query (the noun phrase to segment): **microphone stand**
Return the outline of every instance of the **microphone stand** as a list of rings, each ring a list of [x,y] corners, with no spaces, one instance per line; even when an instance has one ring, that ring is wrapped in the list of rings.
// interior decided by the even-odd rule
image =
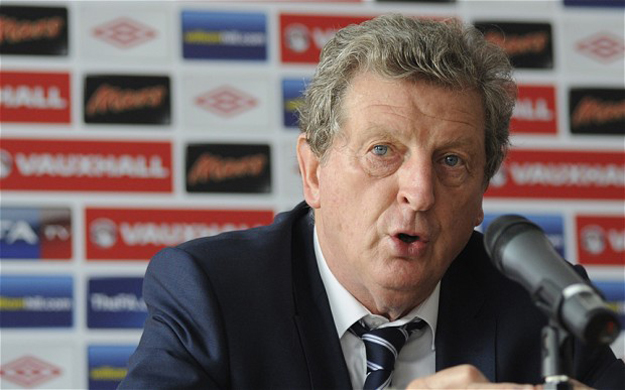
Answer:
[[[573,390],[573,386],[569,379],[572,372],[572,350],[573,340],[569,332],[558,325],[556,321],[550,319],[548,325],[544,326],[542,330],[542,372],[544,383],[543,390]]]

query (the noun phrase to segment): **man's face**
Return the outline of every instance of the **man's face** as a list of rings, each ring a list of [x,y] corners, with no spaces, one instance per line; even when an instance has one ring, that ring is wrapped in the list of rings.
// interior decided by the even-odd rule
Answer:
[[[393,80],[385,79],[370,73],[362,73],[355,76],[345,96],[341,135],[337,137],[323,162],[319,162],[301,137],[297,146],[303,175],[306,201],[315,209],[315,220],[322,250],[330,268],[339,281],[372,312],[393,318],[413,308],[429,295],[452,261],[465,246],[473,229],[483,218],[482,204],[485,160],[483,108],[480,95],[472,91],[453,91],[421,81]]]

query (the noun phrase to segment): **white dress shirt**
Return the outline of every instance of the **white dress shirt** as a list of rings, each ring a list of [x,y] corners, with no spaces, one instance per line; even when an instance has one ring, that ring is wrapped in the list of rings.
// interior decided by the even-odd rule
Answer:
[[[363,319],[367,326],[371,329],[393,326],[400,326],[418,318],[422,319],[427,325],[422,332],[414,332],[401,350],[397,358],[393,375],[392,384],[393,388],[405,388],[415,378],[429,375],[435,373],[435,342],[434,338],[436,331],[440,286],[440,281],[428,298],[421,304],[399,319],[391,322],[383,316],[373,314],[366,308],[348,291],[341,285],[329,268],[320,247],[315,226],[314,237],[314,249],[320,274],[327,293],[333,317],[340,340],[345,359],[354,389],[362,389],[366,374],[366,353],[363,341],[347,330],[357,321]]]

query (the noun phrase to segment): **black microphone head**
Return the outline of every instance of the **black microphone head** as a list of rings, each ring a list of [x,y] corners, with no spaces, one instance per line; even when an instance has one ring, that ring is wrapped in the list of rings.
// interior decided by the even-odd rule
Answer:
[[[534,223],[519,215],[504,215],[493,220],[486,230],[484,236],[485,248],[495,267],[507,277],[521,284],[529,293],[536,306],[540,309],[553,321],[588,344],[595,345],[609,344],[621,333],[617,315],[607,307],[604,301],[590,286],[554,249],[541,228]]]
[[[618,318],[614,312],[607,308],[601,308],[597,314],[591,312],[589,315],[590,320],[585,328],[585,336],[584,338],[589,345],[609,345],[617,339],[621,331],[621,327]]]
[[[577,336],[587,344],[592,345],[604,345],[611,344],[619,336],[621,328],[617,314],[606,305],[601,296],[596,293],[594,289],[581,287],[577,286],[570,286],[570,290],[580,290],[570,297],[566,294],[561,306],[561,318],[566,319],[565,325],[567,329]]]
[[[497,268],[501,270],[502,251],[509,240],[522,230],[535,229],[542,231],[540,227],[522,216],[513,214],[499,216],[490,223],[484,234],[484,242],[486,251]]]

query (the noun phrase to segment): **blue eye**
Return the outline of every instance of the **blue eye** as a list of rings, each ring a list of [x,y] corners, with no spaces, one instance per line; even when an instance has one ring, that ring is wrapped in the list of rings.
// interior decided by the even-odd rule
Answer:
[[[386,155],[388,151],[389,147],[385,145],[375,145],[372,150],[373,154],[380,156]]]
[[[449,166],[456,166],[460,161],[459,157],[454,155],[444,156],[444,162]]]

